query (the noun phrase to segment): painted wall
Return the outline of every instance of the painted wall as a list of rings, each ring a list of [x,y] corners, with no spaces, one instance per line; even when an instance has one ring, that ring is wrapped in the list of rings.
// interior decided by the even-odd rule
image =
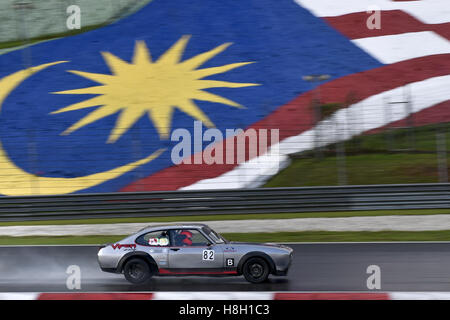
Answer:
[[[79,5],[82,14],[81,19],[82,26],[88,26],[101,24],[109,21],[117,17],[134,11],[146,4],[151,0],[19,0],[2,0],[0,3],[0,43],[3,42],[22,40],[24,36],[30,38],[40,37],[45,35],[62,33],[67,31],[66,22],[68,15],[66,12],[67,7],[71,5]],[[31,4],[31,8],[25,8],[19,9],[14,4],[18,2]]]

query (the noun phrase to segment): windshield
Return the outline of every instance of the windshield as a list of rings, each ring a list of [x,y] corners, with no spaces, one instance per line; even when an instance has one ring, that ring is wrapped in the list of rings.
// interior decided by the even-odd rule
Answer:
[[[203,227],[203,231],[212,239],[214,240],[214,242],[218,244],[227,243],[227,240],[213,230],[209,228],[205,227]]]

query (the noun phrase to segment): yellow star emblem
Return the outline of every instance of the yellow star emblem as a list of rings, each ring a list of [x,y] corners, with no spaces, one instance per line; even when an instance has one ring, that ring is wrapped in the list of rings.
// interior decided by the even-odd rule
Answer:
[[[102,85],[85,88],[56,92],[56,94],[97,94],[98,96],[63,108],[51,113],[53,114],[99,106],[99,107],[65,130],[62,134],[69,134],[80,128],[105,117],[120,112],[118,119],[108,138],[107,143],[114,143],[137,121],[146,113],[149,117],[159,134],[160,138],[167,139],[169,135],[174,108],[181,110],[195,119],[202,121],[208,127],[215,126],[207,115],[195,104],[194,100],[206,101],[223,104],[238,108],[243,108],[240,104],[204,90],[210,88],[237,88],[260,85],[253,83],[240,83],[202,79],[213,75],[223,73],[253,62],[243,62],[202,69],[197,69],[203,64],[225,50],[232,43],[225,43],[211,50],[195,56],[185,61],[180,61],[191,36],[184,36],[154,62],[144,41],[137,41],[131,64],[110,53],[102,52],[103,57],[110,69],[112,74],[101,74],[70,70],[70,72],[101,84]]]

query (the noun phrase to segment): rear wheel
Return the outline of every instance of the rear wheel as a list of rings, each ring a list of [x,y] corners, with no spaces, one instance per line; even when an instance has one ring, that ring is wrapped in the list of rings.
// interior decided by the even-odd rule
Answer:
[[[262,258],[258,257],[254,257],[248,259],[243,266],[243,274],[246,280],[252,283],[261,283],[267,280],[270,272],[268,263]]]
[[[152,274],[150,266],[143,260],[138,258],[133,258],[126,262],[124,269],[124,275],[126,280],[134,284],[142,284],[147,282],[151,278]]]

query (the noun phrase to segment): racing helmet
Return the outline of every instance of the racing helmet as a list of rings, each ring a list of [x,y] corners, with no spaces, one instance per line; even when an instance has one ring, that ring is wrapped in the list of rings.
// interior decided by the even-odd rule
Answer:
[[[188,245],[192,245],[192,238],[193,234],[189,231],[183,230],[185,231],[180,232],[180,235],[185,236],[183,240],[182,241],[183,244]]]

